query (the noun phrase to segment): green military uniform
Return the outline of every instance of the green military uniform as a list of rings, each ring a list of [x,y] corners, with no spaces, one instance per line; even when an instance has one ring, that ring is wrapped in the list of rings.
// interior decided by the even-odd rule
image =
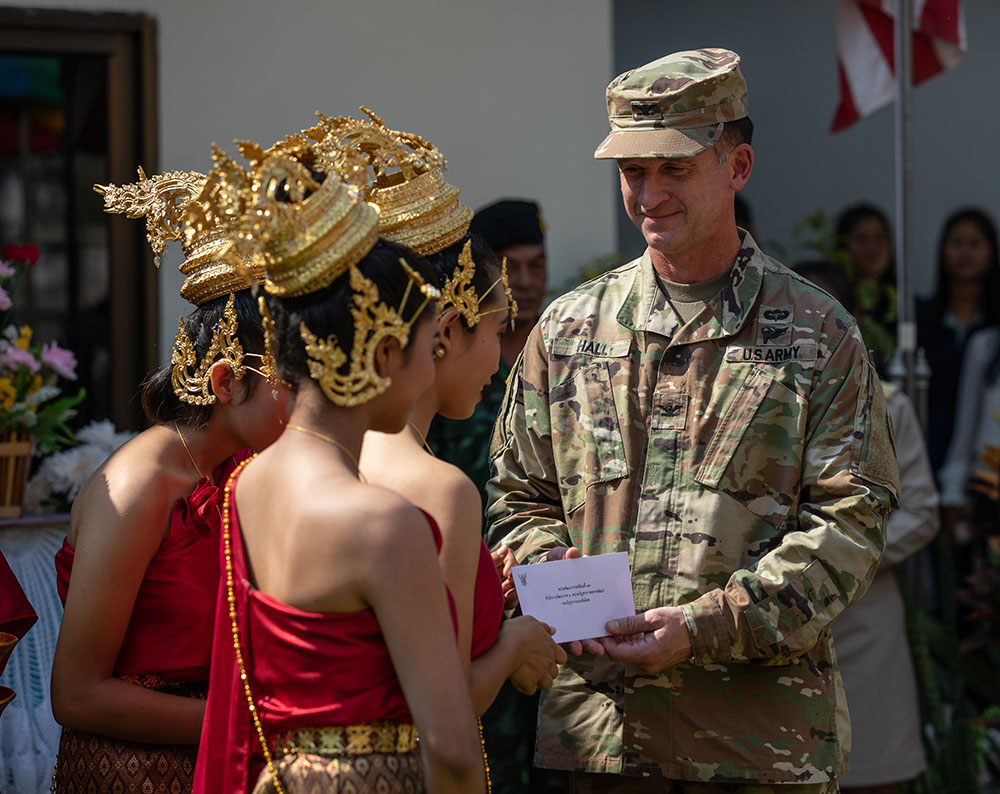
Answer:
[[[694,781],[823,784],[844,771],[850,740],[845,700],[828,627],[868,587],[884,543],[885,518],[898,493],[895,457],[883,394],[852,317],[824,293],[768,257],[743,232],[741,249],[721,291],[685,324],[670,309],[647,254],[556,299],[533,331],[509,386],[492,445],[496,473],[488,488],[489,542],[509,545],[521,563],[540,561],[551,548],[577,546],[586,555],[628,551],[636,608],[681,606],[693,648],[692,659],[655,675],[591,654],[571,658],[541,702],[536,764],[553,768]]]

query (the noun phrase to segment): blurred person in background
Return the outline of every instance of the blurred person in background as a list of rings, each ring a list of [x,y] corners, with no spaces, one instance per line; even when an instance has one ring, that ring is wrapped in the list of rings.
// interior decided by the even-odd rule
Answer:
[[[926,352],[931,371],[928,398],[928,449],[932,466],[936,472],[940,470],[952,439],[957,413],[960,376],[970,337],[979,329],[1000,326],[1000,260],[998,256],[997,233],[993,220],[983,211],[975,208],[964,208],[953,213],[945,222],[939,241],[937,257],[937,284],[934,296],[917,303],[918,343]]]
[[[846,257],[854,292],[855,314],[866,345],[872,353],[873,362],[881,375],[885,376],[895,345],[897,314],[896,273],[892,244],[892,231],[886,215],[879,209],[867,203],[858,203],[842,211],[837,220],[835,230],[837,245]]]

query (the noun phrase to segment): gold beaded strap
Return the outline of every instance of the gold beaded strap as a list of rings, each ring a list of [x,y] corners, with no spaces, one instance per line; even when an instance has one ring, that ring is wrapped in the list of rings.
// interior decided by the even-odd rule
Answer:
[[[481,719],[477,718],[477,726],[481,745],[484,764],[485,777],[486,781],[487,794],[492,794],[492,787],[489,764],[485,743]]]
[[[344,726],[328,726],[312,728],[301,728],[281,732],[271,737],[270,747],[273,754],[304,753],[324,756],[343,755],[361,755],[375,753],[409,753],[417,747],[417,734],[413,725],[382,720],[364,724]]]
[[[235,479],[242,470],[257,455],[253,455],[239,464],[225,485],[222,514],[224,549],[228,605],[231,622],[234,649],[249,708],[258,736],[267,767],[274,782],[276,794],[285,794],[278,778],[250,688],[249,679],[242,654],[236,615],[229,519],[232,485]]]

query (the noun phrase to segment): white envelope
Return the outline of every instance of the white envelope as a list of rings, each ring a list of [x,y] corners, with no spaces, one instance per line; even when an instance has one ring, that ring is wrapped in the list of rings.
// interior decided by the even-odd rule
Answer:
[[[522,612],[548,624],[557,629],[553,639],[558,643],[607,636],[605,625],[609,620],[635,615],[635,610],[627,551],[600,555],[517,566],[512,569],[515,586]]]

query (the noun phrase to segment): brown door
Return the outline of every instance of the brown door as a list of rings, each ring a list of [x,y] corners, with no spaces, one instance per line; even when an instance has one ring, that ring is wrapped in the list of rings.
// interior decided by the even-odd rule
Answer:
[[[156,366],[157,312],[157,281],[142,222],[104,214],[101,198],[91,185],[134,181],[139,164],[149,173],[157,172],[157,125],[155,25],[151,18],[138,14],[77,12],[0,8],[0,245],[35,242],[42,254],[16,299],[14,320],[31,324],[38,340],[53,340],[77,353],[78,375],[89,396],[79,408],[79,425],[91,419],[111,418],[119,429],[142,427],[142,417],[136,395],[144,374]]]

